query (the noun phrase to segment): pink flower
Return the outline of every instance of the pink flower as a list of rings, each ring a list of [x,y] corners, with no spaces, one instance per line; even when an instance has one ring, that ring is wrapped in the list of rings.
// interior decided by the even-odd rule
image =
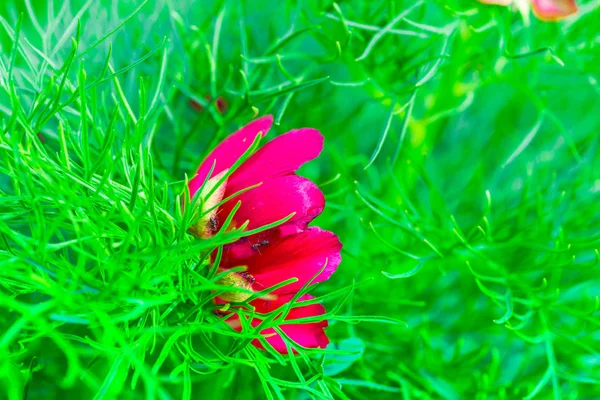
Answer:
[[[195,176],[189,183],[190,196],[194,196],[204,183],[210,170],[214,168],[200,195],[203,199],[201,211],[204,215],[193,228],[195,236],[210,237],[218,232],[238,201],[242,203],[234,215],[228,229],[244,227],[249,231],[280,220],[294,213],[284,224],[244,238],[225,246],[218,270],[222,276],[219,284],[236,288],[230,292],[221,293],[214,301],[218,304],[246,302],[255,292],[263,291],[292,278],[297,280],[272,291],[267,295],[256,298],[249,303],[257,313],[268,313],[289,302],[312,278],[314,284],[328,279],[340,263],[341,244],[335,234],[308,225],[324,208],[325,200],[319,188],[309,180],[294,173],[304,163],[318,156],[323,147],[323,137],[317,130],[306,128],[291,131],[276,138],[261,147],[225,179],[226,173],[250,146],[258,135],[265,136],[274,121],[271,115],[253,121],[230,136],[217,146],[200,165]],[[294,341],[304,347],[325,347],[329,341],[323,330],[327,322],[290,324],[294,319],[323,315],[325,311],[320,304],[292,308],[280,328]],[[283,339],[270,328],[260,332],[277,351],[286,352]],[[236,329],[242,329],[237,314],[228,314],[227,321]],[[255,185],[257,186],[238,195],[216,207],[224,199]],[[247,266],[244,272],[226,273],[230,268]],[[258,316],[251,321],[251,326],[258,326],[262,320]],[[262,348],[259,341],[254,341],[255,345]]]
[[[534,13],[539,19],[547,21],[556,21],[565,18],[574,14],[579,10],[574,0],[529,0],[532,6]],[[523,0],[478,0],[484,3],[502,5],[506,6],[517,3]]]

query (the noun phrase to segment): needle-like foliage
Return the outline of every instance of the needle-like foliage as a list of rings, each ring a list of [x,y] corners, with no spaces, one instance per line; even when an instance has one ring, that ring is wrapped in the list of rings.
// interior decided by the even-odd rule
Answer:
[[[0,6],[0,398],[17,399],[79,398],[84,399],[265,399],[600,399],[600,280],[600,138],[600,13],[597,0],[581,1],[579,15],[558,23],[545,23],[511,9],[458,0],[240,1],[148,0],[144,2],[6,0]],[[328,203],[317,224],[337,233],[344,244],[343,261],[330,281],[301,290],[327,306],[331,344],[327,349],[302,349],[281,331],[289,306],[264,316],[259,330],[246,325],[240,334],[223,322],[212,300],[220,292],[240,289],[220,286],[217,265],[223,246],[253,233],[238,227],[223,230],[210,239],[195,239],[187,230],[202,216],[182,203],[189,197],[186,187],[201,159],[226,136],[256,115],[275,114],[275,134],[303,125],[318,128],[326,138],[323,155],[300,171],[320,184]],[[258,333],[271,326],[284,337],[291,355],[277,354]],[[266,352],[249,345],[257,337],[267,347]],[[229,309],[252,317],[252,310]]]

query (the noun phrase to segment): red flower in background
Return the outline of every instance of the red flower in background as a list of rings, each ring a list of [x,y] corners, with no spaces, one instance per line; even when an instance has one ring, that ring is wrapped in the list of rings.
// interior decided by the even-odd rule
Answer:
[[[533,9],[534,13],[539,19],[547,21],[556,21],[565,18],[574,14],[579,10],[574,0],[529,0]],[[517,3],[522,0],[478,0],[483,3],[502,5],[506,6]]]
[[[341,244],[335,234],[307,225],[323,211],[325,200],[319,188],[309,180],[294,173],[304,163],[318,156],[323,147],[323,137],[317,130],[306,128],[291,131],[276,138],[261,147],[235,170],[219,187],[214,189],[228,170],[251,145],[258,134],[265,136],[274,121],[271,115],[253,121],[230,136],[217,146],[201,164],[189,185],[190,196],[194,195],[201,187],[214,164],[213,171],[202,193],[214,192],[204,201],[203,210],[206,214],[194,227],[195,235],[202,237],[210,237],[221,229],[223,221],[229,216],[237,202],[242,204],[233,217],[230,227],[239,227],[248,222],[247,229],[251,230],[280,220],[293,213],[292,217],[282,225],[242,239],[225,247],[219,267],[220,274],[237,266],[246,266],[247,270],[241,273],[228,273],[220,280],[220,284],[248,290],[222,293],[214,300],[219,304],[244,302],[255,292],[261,291],[294,277],[297,281],[272,291],[269,295],[253,300],[249,303],[259,313],[268,313],[289,302],[300,289],[318,274],[313,283],[327,280],[341,262]],[[329,342],[323,330],[327,325],[327,321],[293,324],[295,319],[322,315],[326,312],[320,304],[294,307],[282,322],[281,328],[290,338],[303,347],[325,347]],[[278,352],[287,352],[283,340],[272,328],[260,332]],[[242,190],[257,184],[261,185],[242,193],[210,212],[206,212],[224,199]],[[227,314],[227,322],[236,330],[242,330],[238,314]],[[257,327],[261,321],[257,316],[250,323]],[[254,344],[262,348],[261,342],[255,339]],[[305,295],[301,300],[309,299]]]
[[[225,114],[229,107],[227,100],[224,97],[220,96],[215,99],[215,105],[220,114]],[[199,112],[204,110],[204,107],[198,102],[194,100],[190,100],[189,104],[195,111]],[[205,100],[210,102],[212,98],[211,95],[208,94],[204,96]]]

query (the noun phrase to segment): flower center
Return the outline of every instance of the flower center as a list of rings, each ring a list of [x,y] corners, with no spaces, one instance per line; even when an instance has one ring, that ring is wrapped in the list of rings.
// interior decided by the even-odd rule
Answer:
[[[216,186],[227,172],[228,169],[225,170],[211,178],[207,182],[200,194],[202,201],[202,206],[200,211],[203,215],[197,223],[190,228],[190,233],[199,238],[208,238],[214,236],[218,229],[218,225],[219,225],[217,216],[218,208],[216,207],[224,197],[227,179],[217,187]]]
[[[223,286],[228,286],[241,289],[244,289],[250,292],[237,291],[225,292],[219,295],[220,298],[228,302],[243,302],[252,296],[252,285],[254,282],[254,277],[246,272],[231,272],[221,278],[216,283]],[[223,270],[219,269],[219,273],[223,272]]]

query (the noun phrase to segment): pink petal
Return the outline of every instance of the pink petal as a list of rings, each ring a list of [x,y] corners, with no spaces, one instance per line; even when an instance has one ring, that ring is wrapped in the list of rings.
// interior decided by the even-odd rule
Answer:
[[[556,21],[567,17],[574,14],[579,10],[574,0],[532,0],[533,10],[539,19],[547,21]]]
[[[232,174],[228,182],[228,188],[234,192],[274,177],[288,175],[294,172],[304,163],[317,157],[322,150],[324,138],[316,129],[304,128],[297,130],[293,130],[274,139],[263,146]]]
[[[285,235],[280,235],[280,230],[276,228],[273,228],[252,236],[240,239],[234,243],[226,245],[224,247],[222,258],[220,265],[223,268],[231,268],[235,266],[244,265],[244,260],[252,257],[263,247],[275,243]],[[213,256],[216,255],[216,249]]]
[[[220,267],[227,268],[244,265],[248,267],[247,272],[255,278],[253,289],[257,291],[261,291],[291,278],[297,278],[297,281],[273,291],[273,295],[279,296],[284,299],[297,292],[325,266],[325,268],[313,282],[314,283],[325,281],[332,275],[341,261],[340,253],[342,245],[335,234],[316,227],[309,227],[306,231],[284,237],[279,240],[259,248],[249,254],[244,254],[245,259],[238,253],[224,254]]]
[[[250,221],[247,230],[255,229],[282,219],[293,213],[296,213],[286,224],[294,223],[305,227],[313,219],[321,213],[325,204],[324,196],[318,187],[308,179],[294,175],[276,177],[266,181],[261,185],[237,196],[220,207],[217,218],[221,221],[226,219],[237,202],[241,200],[241,205],[234,216],[233,225],[238,227],[246,221]],[[232,195],[229,184],[227,186],[225,197]]]
[[[308,228],[303,221],[297,222],[290,221],[290,222],[241,239],[233,243],[224,246],[223,259],[221,266],[226,265],[230,266],[243,265],[245,259],[253,257],[263,247],[279,241],[284,237],[302,232]],[[214,253],[216,256],[216,249]]]
[[[326,348],[329,343],[329,340],[323,329],[329,325],[326,319],[318,322],[291,324],[282,324],[278,326],[289,338],[299,345],[306,348]],[[290,310],[289,314],[286,316],[285,321],[292,321],[298,319],[325,315],[325,307],[319,303],[306,306],[296,307]],[[260,332],[274,349],[280,353],[284,354],[288,353],[284,340],[273,328],[268,328]],[[266,313],[276,309],[280,305],[274,305],[270,307],[265,307],[258,301],[256,301],[256,311],[262,313]],[[252,342],[257,347],[264,349],[263,345],[257,339]],[[300,299],[299,304],[304,300],[315,298],[306,294]],[[252,321],[252,326],[258,326],[259,320],[256,319]]]
[[[224,170],[230,168],[249,147],[259,133],[264,137],[272,126],[273,118],[271,115],[267,115],[251,122],[228,137],[215,148],[205,159],[198,168],[196,174],[189,184],[190,195],[193,196],[202,184],[216,159],[215,168],[212,173],[211,178]]]
[[[291,324],[282,324],[280,320],[278,327],[297,344],[306,348],[326,348],[330,341],[324,331],[328,324],[326,320],[316,322]],[[298,319],[321,316],[325,315],[325,308],[320,304],[313,304],[309,305],[292,308],[286,317],[284,321],[293,321]],[[267,328],[260,332],[271,346],[280,353],[287,354],[288,352],[283,339],[273,328]],[[276,310],[284,304],[278,303],[265,302],[260,300],[255,300],[250,304],[255,307],[257,313],[265,314]],[[242,326],[238,313],[232,313],[226,319],[226,321],[235,331],[242,332]],[[262,321],[260,318],[254,318],[249,325],[255,327],[259,326]],[[251,342],[256,347],[264,350],[264,346],[257,338]],[[299,304],[306,300],[315,298],[309,295],[304,295],[298,301]],[[298,353],[294,349],[293,353]]]
[[[482,3],[487,4],[491,4],[498,5],[507,6],[513,3],[513,0],[478,0]]]

